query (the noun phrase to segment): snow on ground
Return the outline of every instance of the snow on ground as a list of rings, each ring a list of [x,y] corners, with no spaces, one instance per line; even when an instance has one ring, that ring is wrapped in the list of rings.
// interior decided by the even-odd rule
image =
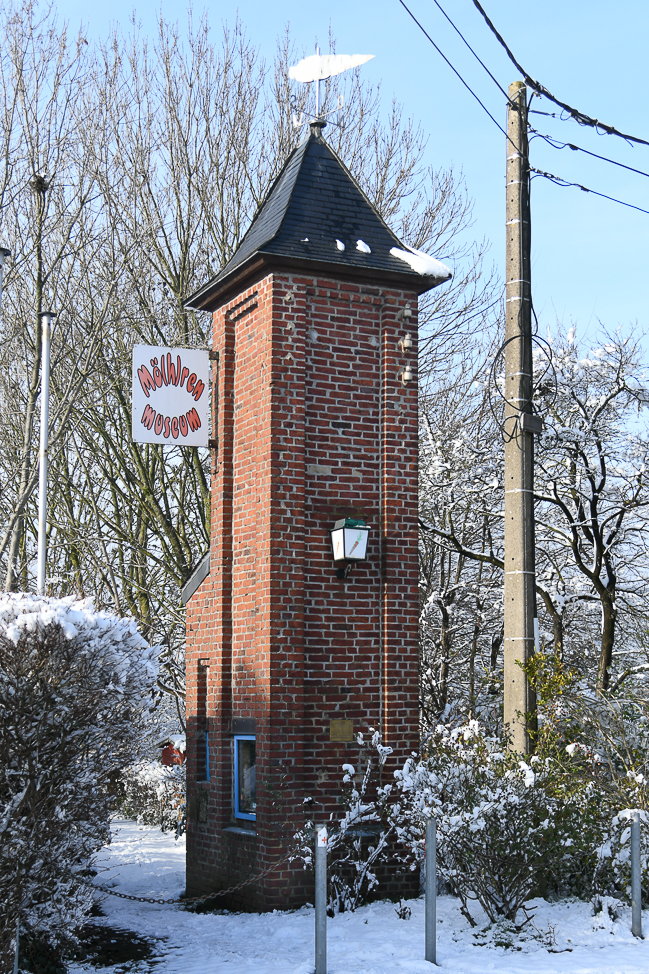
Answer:
[[[648,940],[639,942],[630,934],[630,910],[624,907],[614,922],[605,912],[593,917],[590,904],[574,901],[549,904],[540,898],[527,904],[534,918],[509,950],[497,944],[511,938],[504,930],[486,930],[486,918],[473,930],[459,912],[457,899],[445,896],[438,899],[438,963],[449,974],[476,974],[505,970],[511,974],[645,974],[649,969],[649,910],[642,917]],[[128,964],[129,974],[154,970],[159,974],[313,974],[314,909],[308,907],[293,913],[200,915],[184,912],[180,907],[136,903],[105,895],[101,905],[107,916],[97,922],[132,931],[157,941],[155,961]],[[424,900],[408,901],[413,914],[409,920],[399,919],[391,902],[377,903],[328,921],[328,974],[423,974],[434,969],[424,959]],[[97,881],[123,892],[148,896],[175,897],[184,890],[184,840],[177,841],[156,829],[121,820],[114,823],[112,844],[99,856]],[[69,974],[95,974],[97,968],[73,963]],[[123,966],[102,971],[125,971]]]

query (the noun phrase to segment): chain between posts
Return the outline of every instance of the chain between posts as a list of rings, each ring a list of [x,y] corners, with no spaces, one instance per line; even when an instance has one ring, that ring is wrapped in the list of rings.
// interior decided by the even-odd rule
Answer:
[[[137,902],[164,905],[197,903],[224,896],[237,891],[257,881],[270,873],[290,859],[295,857],[296,853],[292,851],[259,873],[229,888],[189,898],[165,898],[147,897],[123,893],[110,888],[87,881],[75,874],[74,879],[91,889],[124,899]]]

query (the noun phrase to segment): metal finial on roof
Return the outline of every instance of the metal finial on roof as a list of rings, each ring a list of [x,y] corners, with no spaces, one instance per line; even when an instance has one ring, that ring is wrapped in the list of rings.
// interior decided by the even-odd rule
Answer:
[[[315,116],[306,113],[312,122],[319,122],[325,124],[326,115],[321,114],[320,83],[347,70],[357,67],[372,59],[375,55],[341,55],[333,54],[321,55],[317,45],[316,54],[303,59],[295,65],[289,68],[289,78],[307,84],[315,82],[316,104]],[[304,122],[304,111],[298,116],[294,113],[293,120],[296,127],[300,127]],[[336,108],[325,114],[329,115],[343,108],[344,103],[343,96],[338,96]]]

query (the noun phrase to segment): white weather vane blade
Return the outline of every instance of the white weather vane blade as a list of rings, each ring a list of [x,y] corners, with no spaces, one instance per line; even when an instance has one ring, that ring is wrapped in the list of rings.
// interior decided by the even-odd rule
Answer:
[[[359,54],[347,55],[328,54],[324,55],[316,54],[303,59],[295,65],[289,68],[289,78],[305,83],[322,81],[352,68],[357,67],[372,59],[375,55],[363,55]]]

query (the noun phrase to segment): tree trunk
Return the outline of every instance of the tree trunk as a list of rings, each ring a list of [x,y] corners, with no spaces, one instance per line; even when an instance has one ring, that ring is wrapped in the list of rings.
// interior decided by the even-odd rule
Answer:
[[[602,608],[603,618],[601,644],[597,684],[598,690],[607,690],[609,686],[614,643],[617,613],[613,599],[608,591],[602,598]]]
[[[537,595],[540,594],[546,610],[552,621],[553,629],[553,637],[554,651],[559,660],[563,661],[564,637],[563,618],[562,613],[558,611],[554,603],[548,593],[537,588]]]
[[[440,604],[441,622],[441,636],[440,640],[441,652],[441,658],[439,670],[439,680],[438,684],[439,688],[439,709],[441,714],[446,707],[448,698],[448,683],[450,652],[451,646],[450,621],[447,607],[442,603]]]

